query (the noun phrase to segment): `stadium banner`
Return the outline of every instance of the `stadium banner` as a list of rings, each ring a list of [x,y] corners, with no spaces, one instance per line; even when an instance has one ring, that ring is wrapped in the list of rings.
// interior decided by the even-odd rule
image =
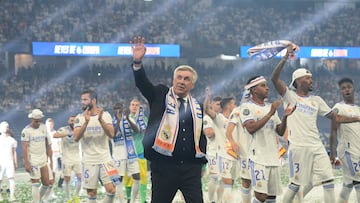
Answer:
[[[360,47],[330,47],[310,46],[300,46],[300,51],[296,54],[296,58],[340,58],[355,59],[359,59],[360,57]],[[240,54],[241,58],[249,58],[247,51],[250,48],[254,46],[241,46],[240,49]],[[284,53],[288,50],[284,49],[275,56],[274,58],[280,58],[286,54]]]
[[[119,57],[117,56],[130,57],[132,54],[132,52],[130,44],[100,43],[85,43],[63,42],[32,42],[32,54],[36,56],[89,56],[96,57],[94,56],[109,57]],[[148,57],[173,57],[180,58],[180,46],[176,44],[145,44],[147,50],[145,56]]]

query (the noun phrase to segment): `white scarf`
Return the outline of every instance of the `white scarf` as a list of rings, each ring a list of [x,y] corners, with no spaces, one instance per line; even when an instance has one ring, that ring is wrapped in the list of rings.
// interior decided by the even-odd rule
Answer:
[[[166,96],[165,103],[166,101],[166,108],[163,115],[159,128],[157,132],[154,144],[152,148],[159,153],[168,156],[172,156],[175,146],[177,138],[179,125],[179,103],[176,98],[172,88],[170,88]],[[196,154],[195,157],[199,158],[206,156],[200,149],[199,145],[201,133],[202,123],[202,117],[203,117],[200,105],[196,100],[189,95],[189,104],[191,111],[193,120],[194,138]]]
[[[134,120],[135,120],[137,125],[141,131],[142,131],[146,130],[147,126],[147,124],[145,120],[144,110],[142,106],[140,106],[137,115],[134,116]]]
[[[294,58],[296,53],[300,50],[299,46],[287,40],[273,40],[275,41],[271,41],[264,43],[258,45],[250,48],[247,51],[249,57],[256,60],[260,61],[264,61],[272,58],[278,54],[280,52],[285,49],[290,45],[288,44],[292,44],[293,48],[293,50],[290,54],[290,59]]]

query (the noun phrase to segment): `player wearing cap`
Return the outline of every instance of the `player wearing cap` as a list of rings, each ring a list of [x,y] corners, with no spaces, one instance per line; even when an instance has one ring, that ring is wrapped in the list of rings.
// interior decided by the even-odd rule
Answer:
[[[34,203],[39,203],[41,199],[42,201],[46,201],[51,190],[49,189],[51,182],[49,181],[53,180],[52,163],[51,136],[47,132],[46,126],[42,123],[42,119],[44,116],[42,111],[38,109],[34,109],[28,116],[31,120],[31,123],[25,127],[22,131],[21,136],[23,159],[24,159],[25,169],[30,175],[31,180],[32,184],[32,197]],[[41,189],[39,191],[40,183],[40,177],[42,185]],[[51,160],[49,165],[48,160]]]
[[[288,119],[289,158],[290,170],[290,183],[283,197],[283,203],[291,202],[301,186],[305,186],[303,193],[304,197],[315,185],[322,184],[324,189],[324,200],[326,203],[335,201],[333,178],[334,178],[330,160],[320,138],[317,126],[317,119],[318,115],[326,117],[330,119],[334,119],[338,122],[352,122],[359,121],[359,117],[355,117],[351,118],[338,115],[333,111],[330,108],[321,97],[311,95],[313,81],[311,72],[308,69],[300,68],[294,71],[292,76],[292,80],[288,88],[280,78],[280,74],[286,61],[293,50],[292,44],[287,47],[287,52],[273,71],[271,79],[277,91],[283,98],[285,105],[289,104],[293,106],[296,105],[296,109]]]
[[[5,174],[9,181],[10,196],[9,201],[15,201],[15,194],[14,196],[15,188],[15,183],[14,179],[15,173],[15,169],[17,166],[17,155],[16,151],[17,145],[17,141],[13,138],[13,134],[10,129],[9,126],[8,122],[4,121],[0,123],[0,178],[0,188],[1,188],[3,177]],[[4,200],[3,199],[0,192],[0,202]]]
[[[333,164],[338,164],[342,163],[343,173],[343,186],[341,191],[338,203],[344,203],[348,202],[349,196],[353,188],[355,189],[357,197],[357,201],[360,202],[360,170],[359,166],[360,160],[360,146],[359,142],[360,138],[360,123],[351,123],[343,124],[332,122],[330,141],[330,158]],[[336,103],[333,109],[338,112],[339,115],[345,115],[351,117],[360,115],[360,110],[359,106],[355,104],[355,90],[353,82],[350,78],[342,78],[338,83],[343,100],[343,101]],[[335,144],[338,137],[337,149],[335,152]],[[336,156],[336,152],[341,161],[340,163]]]

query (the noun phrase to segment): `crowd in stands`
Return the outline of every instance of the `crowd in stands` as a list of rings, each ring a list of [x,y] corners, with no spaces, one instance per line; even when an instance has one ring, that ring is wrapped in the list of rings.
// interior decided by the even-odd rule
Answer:
[[[329,9],[316,1],[300,2],[284,2],[275,4],[265,1],[260,4],[252,1],[220,1],[202,0],[198,1],[176,0],[159,0],[151,2],[140,0],[28,0],[3,0],[0,5],[0,55],[3,46],[13,43],[29,44],[34,41],[127,43],[135,34],[145,36],[147,43],[159,43],[164,44],[175,43],[181,45],[181,55],[187,58],[199,73],[199,80],[194,93],[203,98],[205,87],[210,86],[214,95],[225,96],[235,96],[239,102],[246,79],[255,73],[265,75],[268,79],[277,60],[269,64],[262,64],[252,67],[252,71],[243,72],[246,61],[212,65],[197,64],[194,57],[214,56],[223,53],[239,53],[239,46],[260,44],[266,41],[278,39],[288,39],[302,46],[360,46],[360,36],[356,22],[360,22],[360,7],[355,3],[351,6],[338,5]],[[128,101],[134,97],[142,98],[135,86],[129,65],[125,67],[119,65],[103,64],[93,64],[76,67],[65,67],[56,63],[52,65],[35,64],[28,68],[20,68],[17,74],[0,64],[2,72],[0,76],[0,114],[11,110],[26,112],[33,108],[40,108],[47,112],[57,112],[61,111],[80,112],[80,92],[87,88],[94,88],[99,92],[99,104],[107,109],[111,109],[114,103],[120,101]],[[341,99],[338,91],[337,82],[342,76],[351,76],[354,81],[360,81],[360,63],[355,61],[346,63],[346,66],[330,70],[322,65],[310,66],[314,76],[314,93],[323,97],[330,107]],[[146,67],[149,76],[157,83],[171,84],[171,73],[176,64],[170,65],[151,65]],[[299,66],[289,67],[282,76],[284,80],[290,82],[292,71]],[[271,92],[270,101],[278,97],[270,83]]]
[[[179,0],[175,1],[167,1],[161,0],[149,2],[141,0],[130,1],[120,0],[79,0],[75,1],[67,0],[7,0],[0,3],[0,43],[15,42],[29,43],[33,41],[96,42],[128,42],[134,35],[139,34],[146,36],[148,43],[178,43],[185,50],[183,55],[193,56],[195,52],[197,56],[216,55],[220,53],[238,53],[239,45],[256,45],[270,40],[281,39],[289,39],[303,46],[352,46],[360,44],[360,35],[353,35],[358,32],[358,27],[355,22],[360,22],[360,11],[356,4],[347,7],[339,3],[334,6],[322,5],[316,1],[303,3],[299,2],[288,2],[284,1],[276,4],[264,1],[260,3],[243,1],[233,1],[221,2],[208,0],[194,1]]]
[[[20,68],[17,74],[3,74],[0,79],[0,98],[0,112],[5,112],[14,109],[27,112],[34,108],[40,108],[47,112],[55,112],[66,110],[77,112],[80,108],[80,95],[83,90],[89,88],[95,89],[99,94],[99,102],[104,108],[111,109],[114,103],[120,101],[127,102],[134,97],[142,99],[140,94],[135,85],[129,63],[126,67],[121,67],[120,65],[102,64],[85,65],[81,67],[75,67],[65,68],[54,65],[43,66],[41,65],[35,65],[29,68]],[[256,65],[252,67],[246,73],[245,68],[247,61],[235,63],[226,63],[209,66],[199,63],[193,65],[197,70],[199,75],[199,79],[193,94],[200,98],[204,97],[205,87],[211,87],[213,95],[226,96],[235,96],[238,102],[240,101],[243,89],[249,77],[260,74],[269,78],[273,69],[277,61],[275,59],[270,62]],[[331,106],[341,99],[337,85],[337,81],[344,76],[350,77],[355,81],[360,81],[360,70],[338,69],[335,71],[330,71],[324,67],[308,67],[313,71],[314,85],[314,93],[323,97],[328,103]],[[145,69],[155,84],[160,83],[171,84],[172,72],[177,64],[163,65],[146,65]],[[290,82],[292,72],[297,66],[290,63],[282,76],[284,80]],[[271,83],[269,82],[271,90],[270,102],[278,97]]]

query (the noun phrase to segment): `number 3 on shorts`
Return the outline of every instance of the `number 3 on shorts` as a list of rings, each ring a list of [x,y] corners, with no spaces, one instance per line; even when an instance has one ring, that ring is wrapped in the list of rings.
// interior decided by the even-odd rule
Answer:
[[[294,172],[297,173],[300,171],[300,163],[294,163]]]

